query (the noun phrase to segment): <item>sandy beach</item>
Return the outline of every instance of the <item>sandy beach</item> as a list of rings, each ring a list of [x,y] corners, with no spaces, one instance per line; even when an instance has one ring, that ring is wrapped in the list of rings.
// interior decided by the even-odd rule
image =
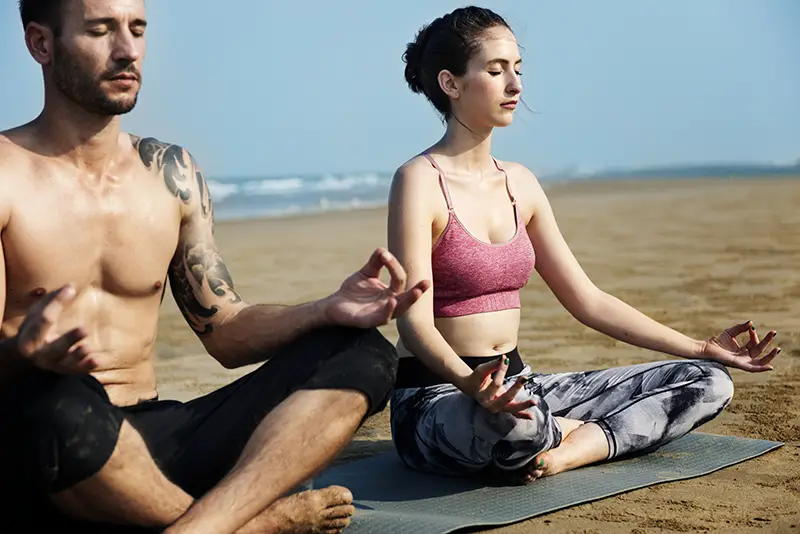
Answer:
[[[763,334],[774,328],[782,351],[772,372],[755,374],[732,370],[736,391],[732,404],[719,418],[702,427],[702,431],[782,441],[787,445],[762,457],[695,479],[652,487],[553,513],[492,532],[602,533],[711,532],[800,532],[800,208],[800,178],[792,179],[621,181],[564,184],[547,188],[562,231],[579,261],[598,286],[687,335],[703,339],[739,322],[752,319]],[[248,302],[297,303],[326,295],[365,261],[374,247],[385,244],[385,210],[380,209],[289,218],[217,223],[216,238],[239,290]],[[522,294],[523,308],[519,347],[524,360],[538,371],[552,372],[624,365],[666,358],[662,355],[618,343],[581,325],[566,313],[536,274]],[[221,386],[250,369],[227,371],[206,355],[169,296],[163,306],[157,347],[159,390],[162,398],[188,399]],[[342,458],[389,447],[388,410],[368,421]],[[381,329],[391,341],[398,339],[394,324]]]

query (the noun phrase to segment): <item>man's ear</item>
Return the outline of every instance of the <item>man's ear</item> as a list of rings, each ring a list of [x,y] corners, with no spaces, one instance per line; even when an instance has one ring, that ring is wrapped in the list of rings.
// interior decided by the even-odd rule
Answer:
[[[53,59],[54,41],[55,37],[53,31],[48,27],[39,23],[31,22],[25,27],[25,42],[29,52],[36,62],[43,66],[52,63]]]

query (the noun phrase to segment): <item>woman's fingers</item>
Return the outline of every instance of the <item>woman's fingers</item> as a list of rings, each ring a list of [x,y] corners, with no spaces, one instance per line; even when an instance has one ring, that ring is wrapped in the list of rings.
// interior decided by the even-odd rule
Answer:
[[[758,340],[751,351],[751,355],[756,356],[760,355],[764,351],[778,333],[774,331],[770,331],[759,343]],[[756,339],[758,339],[756,335]]]

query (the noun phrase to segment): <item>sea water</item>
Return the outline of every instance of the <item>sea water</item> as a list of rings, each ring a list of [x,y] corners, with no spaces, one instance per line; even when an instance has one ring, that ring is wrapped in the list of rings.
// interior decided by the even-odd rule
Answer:
[[[207,182],[212,199],[216,220],[224,220],[283,216],[339,210],[350,210],[386,206],[392,175],[379,173],[319,174],[318,175],[238,178],[208,178]]]

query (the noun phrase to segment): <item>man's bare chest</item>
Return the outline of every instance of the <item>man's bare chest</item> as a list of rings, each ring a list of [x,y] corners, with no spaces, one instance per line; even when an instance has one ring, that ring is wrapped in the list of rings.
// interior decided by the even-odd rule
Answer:
[[[154,176],[143,172],[117,180],[107,180],[88,185],[60,180],[42,181],[39,187],[23,190],[15,200],[9,223],[3,235],[8,291],[39,292],[43,289],[49,291],[67,282],[94,286],[121,296],[151,295],[155,286],[161,287],[177,244],[180,224],[180,208],[161,180]]]

